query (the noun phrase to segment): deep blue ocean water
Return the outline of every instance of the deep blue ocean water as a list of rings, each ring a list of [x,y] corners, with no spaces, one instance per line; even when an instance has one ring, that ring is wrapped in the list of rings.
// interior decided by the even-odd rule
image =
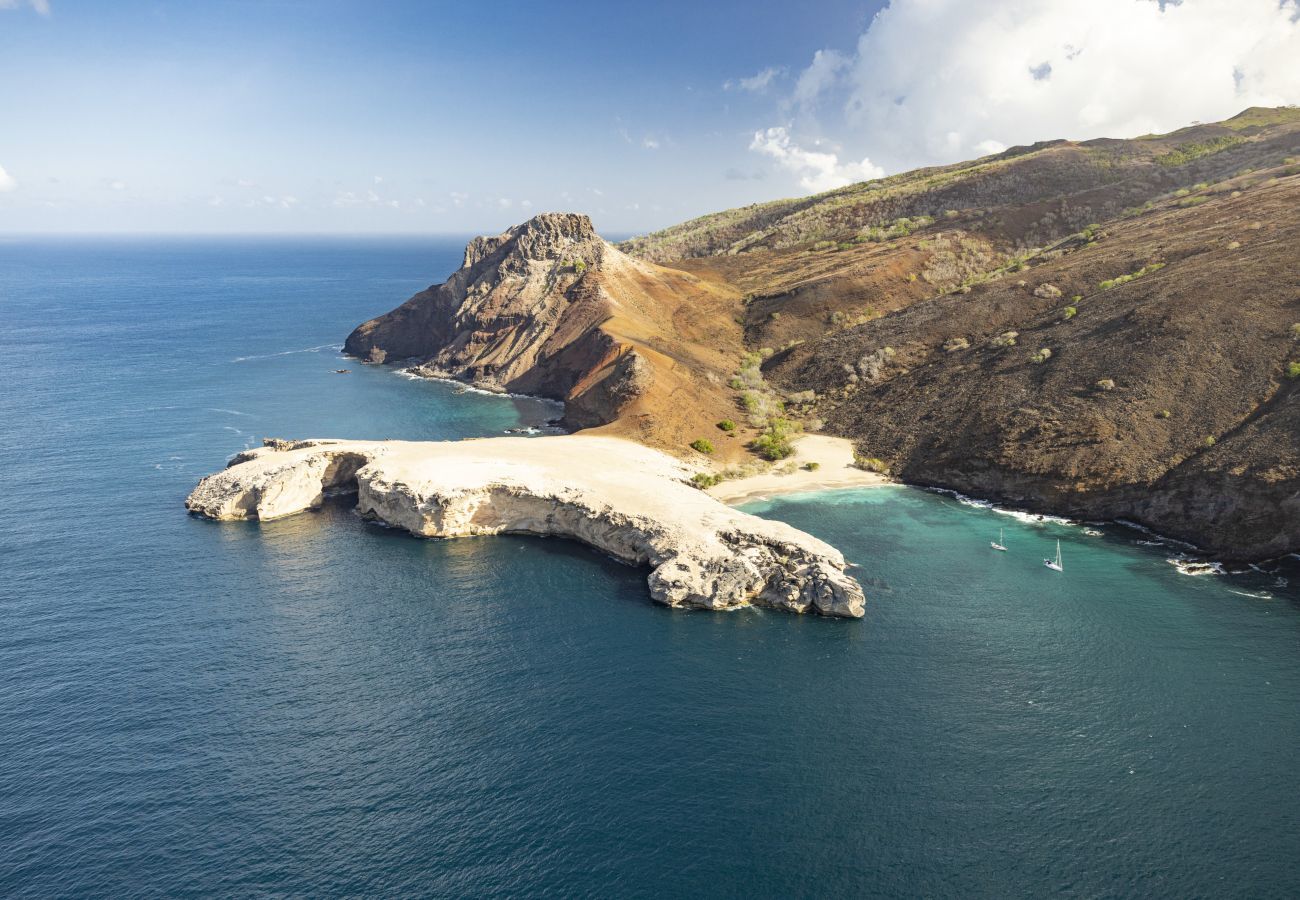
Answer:
[[[864,621],[846,622],[755,611],[721,614],[664,610],[648,602],[643,574],[568,543],[518,537],[429,542],[361,522],[343,504],[275,523],[213,523],[186,516],[181,501],[199,478],[260,437],[446,438],[490,434],[555,416],[551,404],[467,393],[340,359],[337,348],[352,326],[449,273],[459,262],[460,242],[421,240],[6,240],[0,246],[0,896],[210,895],[679,896],[1297,897],[1300,884],[1300,573],[1189,578],[1123,527],[1092,538],[1075,526],[1025,522],[909,488],[808,495],[749,507],[827,538],[856,562],[870,601]],[[1062,540],[1065,576],[1039,565]],[[1001,526],[1011,553],[986,548]]]

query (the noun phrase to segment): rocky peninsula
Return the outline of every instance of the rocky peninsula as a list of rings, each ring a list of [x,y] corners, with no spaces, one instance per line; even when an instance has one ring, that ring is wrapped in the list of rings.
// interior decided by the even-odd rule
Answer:
[[[319,507],[330,492],[356,491],[358,513],[423,537],[448,538],[506,533],[564,537],[584,543],[626,563],[649,568],[648,583],[652,599],[667,606],[722,610],[753,606],[850,618],[862,617],[865,599],[859,585],[845,571],[845,561],[838,550],[784,523],[761,519],[727,506],[689,484],[690,468],[667,454],[621,438],[598,435],[565,435],[540,438],[497,438],[452,442],[352,441],[333,440],[267,441],[265,446],[236,455],[226,469],[202,480],[185,502],[190,511],[217,520],[275,519]]]

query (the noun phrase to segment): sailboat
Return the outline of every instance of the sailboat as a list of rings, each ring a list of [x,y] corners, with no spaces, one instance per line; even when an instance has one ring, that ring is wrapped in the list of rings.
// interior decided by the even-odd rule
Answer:
[[[991,548],[997,551],[1007,552],[1007,548],[1003,543],[1003,529],[999,529],[999,538],[997,542],[990,541]]]
[[[1044,565],[1048,568],[1058,572],[1063,572],[1063,566],[1059,539],[1057,542],[1055,559],[1044,559]]]

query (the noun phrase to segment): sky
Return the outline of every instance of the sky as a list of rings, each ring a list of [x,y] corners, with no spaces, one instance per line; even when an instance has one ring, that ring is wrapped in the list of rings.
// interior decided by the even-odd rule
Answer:
[[[496,233],[541,211],[586,211],[606,234],[640,233],[720,209],[815,192],[920,166],[959,161],[1042,139],[1136,136],[1230,116],[1251,105],[1300,104],[1300,0],[875,0],[655,2],[399,2],[395,0],[0,0],[0,233]]]

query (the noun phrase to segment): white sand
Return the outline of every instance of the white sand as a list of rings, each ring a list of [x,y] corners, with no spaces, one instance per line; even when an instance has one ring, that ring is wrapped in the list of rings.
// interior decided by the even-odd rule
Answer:
[[[720,500],[731,505],[782,494],[844,488],[877,486],[892,483],[886,476],[853,467],[854,449],[850,440],[830,436],[808,434],[795,439],[796,454],[792,459],[796,466],[795,470],[784,474],[777,471],[784,463],[775,466],[773,471],[723,482],[709,489],[708,493]],[[817,471],[809,471],[801,467],[810,462],[819,463]]]

